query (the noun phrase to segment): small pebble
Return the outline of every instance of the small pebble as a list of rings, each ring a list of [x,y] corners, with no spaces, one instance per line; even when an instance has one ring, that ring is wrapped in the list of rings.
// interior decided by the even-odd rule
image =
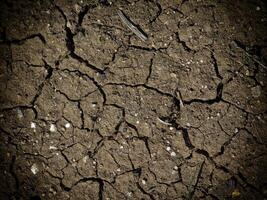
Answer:
[[[49,146],[49,149],[52,150],[56,150],[58,148],[54,146]]]
[[[50,129],[50,132],[56,132],[56,126],[53,124],[51,124],[50,127],[49,131]]]
[[[70,123],[66,123],[65,126],[65,128],[70,128],[71,124]]]
[[[144,186],[146,183],[146,182],[143,178],[142,183]]]
[[[39,170],[36,164],[33,164],[31,167],[31,171],[34,175],[38,173],[39,171]]]
[[[174,157],[176,156],[176,153],[175,152],[171,152],[171,156]]]
[[[89,157],[88,156],[84,156],[86,157],[83,157],[83,162],[86,163]]]
[[[132,192],[127,192],[127,196],[130,197],[132,196]]]
[[[31,128],[34,129],[36,128],[36,124],[33,122],[31,122]]]
[[[170,149],[172,148],[168,146],[166,149],[168,151],[172,150]]]
[[[258,5],[256,8],[257,11],[260,11],[261,9]]]
[[[96,103],[93,103],[92,106],[94,109],[96,107]]]

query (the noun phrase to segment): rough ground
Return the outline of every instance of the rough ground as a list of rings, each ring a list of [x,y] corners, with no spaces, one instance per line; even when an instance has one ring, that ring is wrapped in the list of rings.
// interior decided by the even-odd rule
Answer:
[[[21,199],[92,200],[150,199],[154,200],[189,199],[264,199],[267,195],[267,156],[266,152],[267,136],[267,72],[267,18],[265,1],[173,0],[121,0],[104,1],[88,0],[20,1],[4,0],[0,5],[0,83],[0,175],[0,199]],[[148,40],[144,42],[137,37],[123,24],[116,10],[120,9],[147,34]]]

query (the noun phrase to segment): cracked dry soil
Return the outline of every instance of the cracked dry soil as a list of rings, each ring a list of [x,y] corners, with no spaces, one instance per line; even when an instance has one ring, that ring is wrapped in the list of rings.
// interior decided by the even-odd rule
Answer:
[[[1,2],[0,47],[0,83],[0,131],[1,173],[0,199],[57,199],[93,200],[150,199],[154,200],[189,199],[264,199],[267,195],[267,161],[266,152],[267,136],[266,132],[267,90],[266,68],[267,50],[267,24],[266,5],[264,1],[174,0],[135,0],[102,1],[90,0],[18,1],[6,0]],[[134,35],[122,22],[117,13],[120,8],[130,20],[147,34],[148,40],[144,42]]]

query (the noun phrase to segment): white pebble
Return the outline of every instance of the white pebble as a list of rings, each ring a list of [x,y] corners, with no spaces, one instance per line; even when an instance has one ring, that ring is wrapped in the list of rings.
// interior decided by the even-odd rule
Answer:
[[[169,147],[166,147],[166,150],[169,151],[171,150],[171,147],[167,146]]]
[[[174,128],[172,127],[168,128],[172,131]]]
[[[66,123],[65,126],[65,128],[70,128],[71,124],[70,123]]]
[[[96,103],[93,103],[92,106],[94,109],[96,107]]]
[[[120,172],[122,170],[119,168],[115,171]]]
[[[178,170],[178,166],[174,166],[174,170]]]
[[[146,182],[143,178],[142,183],[144,186],[146,183]]]
[[[34,175],[38,173],[39,171],[39,170],[36,164],[33,164],[31,167],[31,171]]]
[[[139,124],[141,122],[137,121],[136,120],[136,124]]]
[[[53,124],[51,124],[50,126],[50,130],[49,128],[50,132],[55,132],[56,130],[56,126]]]
[[[190,127],[192,125],[189,123],[187,123],[186,126]]]
[[[123,149],[125,147],[121,146],[120,145],[120,149]]]
[[[175,152],[171,152],[171,156],[174,157],[176,156],[176,153]]]
[[[238,133],[239,129],[238,131],[238,128],[235,128],[234,132],[237,133]]]
[[[36,124],[33,122],[31,122],[31,128],[34,129],[36,128]]]
[[[127,196],[130,197],[132,196],[132,192],[127,192]]]
[[[58,148],[54,146],[49,146],[49,149],[52,150],[56,150]]]
[[[261,9],[258,5],[256,8],[257,11],[261,10]]]

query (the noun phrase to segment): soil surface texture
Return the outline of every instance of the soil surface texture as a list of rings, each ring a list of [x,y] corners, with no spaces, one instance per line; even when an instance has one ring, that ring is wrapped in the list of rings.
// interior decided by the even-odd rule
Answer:
[[[259,200],[267,198],[267,5],[264,1],[240,0],[83,0],[2,0],[0,6],[0,199],[45,200],[124,200],[173,200],[202,199],[215,200],[236,199]]]

